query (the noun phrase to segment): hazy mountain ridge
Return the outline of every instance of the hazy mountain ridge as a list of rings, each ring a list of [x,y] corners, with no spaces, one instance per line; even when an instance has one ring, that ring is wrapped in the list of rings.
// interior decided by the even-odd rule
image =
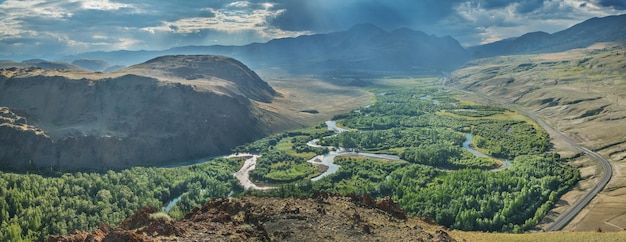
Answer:
[[[4,69],[15,68],[22,68],[35,67],[45,69],[56,69],[79,70],[84,70],[82,67],[72,64],[64,62],[58,62],[50,61],[39,59],[32,59],[28,60],[25,60],[21,62],[16,62],[8,60],[0,60],[0,68],[6,68]]]
[[[389,32],[369,24],[357,25],[346,31],[323,34],[305,35],[293,38],[274,39],[264,43],[255,43],[242,46],[183,46],[161,51],[131,51],[93,52],[65,57],[66,62],[76,59],[100,59],[112,63],[130,65],[163,55],[194,54],[215,54],[231,56],[243,61],[255,69],[279,67],[295,73],[324,73],[339,70],[348,72],[361,71],[408,73],[438,73],[438,71],[450,71],[460,66],[472,58],[517,54],[557,52],[578,48],[583,48],[599,42],[615,42],[626,43],[626,15],[589,19],[564,30],[551,34],[543,32],[530,32],[519,37],[506,39],[492,43],[464,48],[451,36],[439,37],[405,28],[397,29]]]
[[[186,46],[176,47],[165,50],[146,50],[132,51],[124,50],[107,52],[101,51],[83,53],[60,58],[67,63],[80,60],[89,60],[91,65],[99,61],[110,63],[116,68],[98,70],[88,67],[83,68],[99,71],[110,71],[119,70],[121,66],[131,66],[163,55],[192,55],[205,54],[230,56],[242,61],[254,69],[259,69],[279,67],[296,74],[317,74],[341,71],[346,72],[373,72],[415,74],[428,73],[438,73],[442,71],[452,71],[471,59],[504,55],[555,52],[586,47],[599,42],[613,42],[626,43],[626,15],[592,18],[561,31],[551,34],[539,31],[525,34],[521,36],[481,45],[464,48],[453,38],[449,36],[439,37],[406,28],[397,29],[389,32],[370,24],[357,25],[346,31],[301,36],[290,38],[273,39],[265,43],[256,43],[240,46],[213,45],[209,46]],[[52,66],[30,65],[45,68],[55,68]],[[3,62],[1,66],[12,67]],[[56,68],[71,68],[59,66]]]
[[[387,71],[392,72],[415,73],[445,70],[454,68],[464,63],[470,57],[457,41],[449,37],[441,38],[427,35],[423,32],[404,29],[387,32],[373,25],[358,25],[347,31],[273,40],[261,45],[246,46],[246,54],[240,54],[253,63],[258,63],[266,59],[262,67],[271,67],[276,66],[283,67],[296,72],[321,72],[337,70],[356,71]]]
[[[252,100],[270,101],[275,93],[273,89],[240,62],[224,57],[165,57],[111,74],[37,69],[3,69],[0,75],[0,105],[6,117],[0,120],[0,163],[3,167],[19,169],[24,167],[117,168],[141,165],[151,165],[227,153],[236,146],[267,135],[269,127],[260,120],[262,113]],[[185,69],[189,73],[198,72],[204,74],[191,81],[177,77],[175,72],[171,76],[147,75],[140,71],[144,65],[185,65],[185,58],[203,58],[209,61],[196,60],[192,62],[202,67]],[[206,68],[214,65],[219,68]]]
[[[498,56],[502,55],[523,54],[558,52],[579,48],[585,48],[595,43],[604,42],[611,42],[626,43],[626,15],[619,15],[600,18],[592,18],[561,31],[551,34],[543,32],[533,32],[525,34],[519,37],[499,41],[492,43],[467,48],[470,53],[476,58]]]
[[[356,26],[347,31],[324,34],[306,35],[293,38],[274,39],[264,43],[257,43],[241,46],[192,46],[178,47],[162,51],[133,51],[93,52],[65,57],[66,61],[77,59],[100,59],[111,63],[129,65],[162,55],[197,54],[214,54],[230,56],[245,62],[254,69],[280,67],[296,73],[318,73],[336,70],[359,71],[375,71],[413,73],[434,72],[445,70],[451,70],[461,65],[469,59],[469,55],[459,43],[451,37],[439,37],[408,29],[400,29],[389,32],[383,30],[373,25],[366,24]]]
[[[110,66],[106,61],[98,60],[83,59],[79,59],[72,62],[73,65],[79,66],[85,69],[95,71],[103,71],[110,67]]]

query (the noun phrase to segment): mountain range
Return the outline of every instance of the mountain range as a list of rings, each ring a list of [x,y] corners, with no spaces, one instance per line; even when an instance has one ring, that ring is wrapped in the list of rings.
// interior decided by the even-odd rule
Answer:
[[[554,52],[559,52],[579,48],[587,47],[595,43],[604,42],[613,42],[626,43],[626,15],[619,15],[600,18],[592,18],[561,31],[551,34],[543,32],[531,32],[515,38],[511,38],[483,45],[475,46],[466,48],[474,58],[519,54],[528,54]]]
[[[324,73],[334,71],[352,71],[410,73],[438,73],[442,71],[451,70],[461,65],[471,57],[456,40],[449,36],[443,37],[438,37],[405,28],[388,32],[376,26],[368,24],[355,26],[347,31],[324,34],[306,35],[293,38],[274,39],[266,43],[257,43],[241,46],[185,46],[162,51],[131,51],[93,52],[64,57],[65,62],[77,59],[91,59],[104,60],[109,63],[129,65],[162,55],[195,54],[214,54],[230,56],[242,61],[254,69],[279,67],[294,73]]]
[[[463,47],[451,36],[439,37],[406,28],[387,31],[370,24],[357,25],[345,31],[323,34],[305,35],[293,38],[284,38],[271,40],[265,43],[256,43],[240,46],[225,46],[221,45],[177,47],[165,50],[151,51],[144,50],[136,51],[125,50],[106,52],[101,51],[84,53],[62,57],[60,61],[70,63],[67,68],[79,67],[95,71],[114,71],[164,55],[222,55],[232,57],[241,61],[253,69],[281,68],[294,74],[332,74],[353,73],[406,74],[438,74],[442,71],[452,71],[471,59],[503,55],[556,52],[585,47],[598,42],[613,42],[626,43],[626,15],[593,18],[556,33],[532,32],[516,37],[482,45]],[[30,65],[46,68],[63,67],[59,62],[44,62],[38,59],[38,63],[31,61]],[[0,66],[7,67],[28,65],[30,63],[12,63],[4,61]]]

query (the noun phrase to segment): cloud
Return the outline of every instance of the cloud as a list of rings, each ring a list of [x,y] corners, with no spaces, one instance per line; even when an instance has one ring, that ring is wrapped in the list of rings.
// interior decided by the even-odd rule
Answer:
[[[508,38],[522,35],[529,32],[542,31],[550,33],[556,32],[570,27],[589,18],[621,14],[625,13],[625,11],[621,11],[584,0],[527,0],[512,2],[508,5],[502,4],[503,5],[492,4],[490,8],[484,7],[481,2],[467,1],[458,5],[455,11],[458,19],[454,21],[446,22],[447,26],[461,25],[465,28],[473,27],[476,32],[472,35],[467,36],[461,41],[466,45],[471,45],[482,44]]]
[[[531,12],[541,8],[544,4],[544,0],[527,0],[529,1],[524,1],[517,3],[516,4],[516,8],[517,12],[523,14]]]
[[[243,8],[248,7],[252,4],[250,2],[246,1],[235,1],[237,2],[233,2],[226,5],[227,7],[236,8]]]
[[[479,0],[481,1],[477,1],[479,7],[489,10],[495,9],[504,8],[510,5],[515,2],[513,2],[508,0]]]
[[[81,4],[82,8],[87,9],[97,10],[108,11],[118,10],[124,8],[134,9],[133,5],[128,4],[113,2],[108,1],[110,0],[88,0],[90,1],[85,1],[81,2]]]
[[[499,0],[397,0],[391,1],[369,0],[217,0],[206,1],[138,0],[5,0],[0,0],[0,56],[23,54],[40,55],[61,55],[87,51],[129,49],[164,49],[185,45],[210,45],[214,44],[239,45],[304,34],[323,33],[346,30],[356,24],[371,23],[388,30],[405,27],[441,36],[450,35],[465,45],[483,43],[516,36],[533,31],[553,32],[564,29],[589,18],[626,13],[626,2],[619,0],[521,0],[517,1]]]
[[[607,7],[611,7],[620,10],[626,10],[626,1],[622,0],[599,0],[598,3],[600,6]]]
[[[267,40],[274,38],[292,37],[310,33],[306,31],[295,31],[283,30],[271,25],[271,21],[284,12],[284,9],[273,9],[273,5],[268,3],[263,3],[255,4],[245,1],[238,1],[226,5],[225,7],[217,9],[213,8],[204,9],[208,14],[202,17],[181,18],[174,21],[164,21],[158,26],[141,28],[141,30],[154,34],[158,32],[168,32],[182,34],[187,34],[198,33],[202,31],[214,31],[232,34],[239,34],[247,32],[247,34],[254,33],[258,34],[258,39]]]
[[[277,2],[276,8],[286,9],[286,11],[275,19],[274,24],[282,29],[298,31],[302,30],[318,32],[328,32],[348,29],[354,25],[364,23],[371,23],[387,29],[402,27],[409,27],[415,25],[422,25],[433,24],[446,17],[452,13],[453,7],[459,1],[455,0],[444,1],[432,0],[423,0],[419,1],[409,0],[382,1],[370,0],[347,0],[343,1],[327,0],[284,0]]]

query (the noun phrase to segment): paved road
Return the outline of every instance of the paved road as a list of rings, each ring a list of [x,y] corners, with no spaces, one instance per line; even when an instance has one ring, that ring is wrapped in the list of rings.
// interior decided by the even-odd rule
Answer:
[[[535,114],[531,112],[524,110],[495,99],[491,97],[484,95],[463,90],[459,90],[465,93],[472,94],[499,104],[504,107],[524,114],[534,120],[545,129],[551,131],[559,136],[563,140],[573,147],[583,152],[597,160],[601,164],[603,171],[602,176],[599,181],[589,192],[579,199],[566,211],[558,216],[554,222],[545,229],[547,231],[555,231],[560,230],[566,226],[584,207],[588,205],[591,200],[607,185],[611,178],[612,174],[612,167],[608,160],[597,153],[581,146],[562,133],[556,130]]]

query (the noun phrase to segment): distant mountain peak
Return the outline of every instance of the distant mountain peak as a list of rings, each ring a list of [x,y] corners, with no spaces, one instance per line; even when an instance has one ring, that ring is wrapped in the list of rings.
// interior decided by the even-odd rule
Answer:
[[[367,23],[363,24],[359,24],[355,25],[348,30],[348,32],[375,33],[375,32],[382,33],[386,33],[386,31],[379,27],[373,24]]]
[[[542,31],[538,31],[534,32],[530,32],[523,35],[520,37],[529,36],[550,36],[550,34]]]
[[[414,30],[406,27],[402,27],[394,30],[390,33],[393,35],[410,36],[414,36],[429,37],[429,35],[423,32],[418,30]],[[430,35],[431,37],[435,37],[434,35]]]

